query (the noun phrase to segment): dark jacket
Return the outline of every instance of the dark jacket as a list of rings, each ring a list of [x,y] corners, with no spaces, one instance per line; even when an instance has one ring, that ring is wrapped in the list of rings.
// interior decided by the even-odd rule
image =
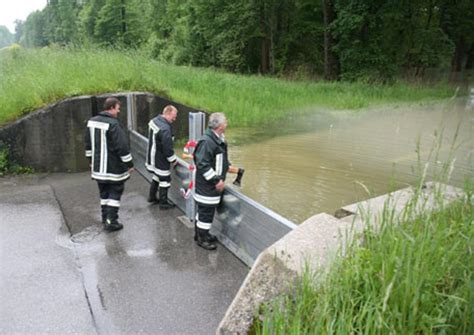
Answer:
[[[108,113],[104,111],[89,119],[85,133],[85,156],[91,158],[91,178],[106,183],[121,183],[129,178],[128,168],[134,167],[127,138],[124,131],[120,125],[119,121]]]
[[[173,147],[173,142],[172,129],[171,124],[161,115],[159,115],[151,120],[148,125],[149,132],[148,141],[148,145],[146,161],[146,166],[147,170],[159,176],[168,176],[171,174],[169,165],[177,160]]]
[[[221,180],[225,180],[228,169],[230,165],[228,158],[226,142],[215,134],[211,129],[208,129],[199,141],[194,152],[194,157],[196,168],[196,188],[194,198],[198,203],[209,205],[219,205],[221,193],[216,190],[215,185]]]

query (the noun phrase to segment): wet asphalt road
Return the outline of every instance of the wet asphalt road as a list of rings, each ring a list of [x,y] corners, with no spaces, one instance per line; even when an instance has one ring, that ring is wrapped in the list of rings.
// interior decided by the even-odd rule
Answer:
[[[1,297],[0,334],[67,334],[71,333],[90,334],[213,334],[248,271],[247,267],[219,244],[218,251],[210,252],[196,246],[193,240],[193,231],[178,220],[184,214],[178,209],[162,211],[146,202],[148,183],[137,173],[126,184],[119,219],[125,226],[122,231],[109,233],[103,231],[100,222],[100,210],[97,186],[86,173],[38,175],[0,179],[0,248],[1,272],[0,291]]]

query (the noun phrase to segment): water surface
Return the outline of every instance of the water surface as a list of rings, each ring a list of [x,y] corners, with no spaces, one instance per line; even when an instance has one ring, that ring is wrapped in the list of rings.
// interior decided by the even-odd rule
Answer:
[[[246,169],[241,191],[245,194],[298,224],[316,213],[324,212],[332,213],[340,207],[416,183],[424,167],[424,163],[429,161],[429,179],[433,179],[447,161],[454,160],[450,183],[461,187],[467,175],[474,176],[472,164],[474,156],[473,150],[474,109],[461,100],[453,100],[445,102],[373,109],[355,113],[314,111],[313,116],[290,119],[280,125],[255,129],[233,129],[230,124],[227,133],[231,163]]]

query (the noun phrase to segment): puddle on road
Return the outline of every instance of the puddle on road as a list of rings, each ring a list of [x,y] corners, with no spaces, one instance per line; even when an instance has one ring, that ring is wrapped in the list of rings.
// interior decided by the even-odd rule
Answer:
[[[103,232],[103,227],[98,225],[94,225],[86,228],[80,232],[73,235],[70,238],[73,243],[82,243],[89,242],[93,240],[99,235]]]
[[[127,250],[126,252],[128,256],[133,257],[150,257],[154,255],[155,255],[155,251],[152,249],[141,249],[137,250]]]

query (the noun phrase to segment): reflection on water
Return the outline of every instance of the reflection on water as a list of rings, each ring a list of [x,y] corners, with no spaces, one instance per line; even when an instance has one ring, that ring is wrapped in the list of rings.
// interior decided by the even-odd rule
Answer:
[[[472,162],[474,157],[473,148],[474,110],[461,101],[452,101],[443,103],[365,111],[357,116],[341,113],[338,118],[318,112],[316,116],[287,121],[284,125],[265,129],[228,129],[227,136],[229,143],[231,163],[246,169],[241,189],[243,193],[298,224],[318,212],[333,213],[339,207],[385,193],[392,188],[400,188],[416,182],[418,175],[418,153],[423,163],[430,158],[439,169],[452,155],[455,160],[451,183],[461,187],[466,176],[474,176]],[[439,150],[432,150],[440,143]],[[450,147],[455,139],[455,148]]]

